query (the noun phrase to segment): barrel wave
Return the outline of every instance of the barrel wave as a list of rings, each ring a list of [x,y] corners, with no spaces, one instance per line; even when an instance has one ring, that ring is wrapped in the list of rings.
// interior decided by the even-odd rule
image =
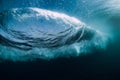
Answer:
[[[94,29],[91,29],[91,27],[88,27],[86,24],[75,18],[62,13],[55,12],[53,11],[36,8],[29,7],[27,8],[16,8],[4,11],[0,13],[0,57],[1,59],[17,61],[24,61],[38,59],[48,59],[46,60],[62,57],[78,56],[83,53],[84,54],[92,52],[96,49],[104,49],[106,45],[107,41],[107,39],[104,35],[104,34]]]

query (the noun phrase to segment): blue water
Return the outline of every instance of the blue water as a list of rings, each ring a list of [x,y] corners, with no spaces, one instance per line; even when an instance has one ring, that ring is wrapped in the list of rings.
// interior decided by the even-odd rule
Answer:
[[[97,49],[97,48],[101,49],[103,48],[104,49],[107,43],[107,34],[105,37],[105,33],[101,33],[101,32],[91,28],[84,23],[77,19],[78,18],[71,17],[65,14],[38,8],[30,7],[26,7],[28,8],[14,8],[10,10],[1,12],[1,18],[0,16],[1,22],[0,36],[1,42],[1,58],[9,59],[14,60],[31,60],[35,58],[50,59],[59,57],[74,56],[78,56],[82,53],[83,54],[93,52],[92,48]]]
[[[37,80],[35,79],[44,80],[120,80],[120,34],[120,4],[120,0],[0,0],[0,80],[14,79],[16,80],[20,79],[21,80]]]
[[[79,56],[82,54],[86,54],[85,55],[93,53],[97,50],[105,50],[110,42],[114,41],[115,35],[119,34],[119,23],[119,18],[115,18],[119,16],[119,5],[115,5],[119,3],[120,2],[115,0],[107,1],[99,0],[90,2],[89,0],[84,0],[73,1],[75,0],[68,1],[63,0],[53,1],[55,2],[48,1],[46,4],[46,0],[40,0],[32,1],[34,0],[18,1],[14,0],[12,1],[1,1],[0,5],[1,7],[0,12],[1,10],[0,17],[0,38],[1,42],[0,43],[0,57],[1,59],[17,61],[22,61],[38,59],[47,59],[47,60],[56,58],[60,57]],[[14,3],[15,5],[12,4]]]

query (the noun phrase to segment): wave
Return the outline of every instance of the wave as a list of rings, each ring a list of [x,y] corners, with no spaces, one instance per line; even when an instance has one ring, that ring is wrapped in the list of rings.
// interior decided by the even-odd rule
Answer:
[[[16,8],[9,10],[4,11],[0,13],[0,58],[4,59],[15,60],[13,61],[22,60],[31,60],[39,58],[42,59],[51,59],[59,57],[79,56],[82,53],[89,53],[93,51],[93,49],[101,49],[105,48],[107,40],[103,33],[100,32],[87,26],[86,24],[75,18],[62,13],[55,12],[53,11],[36,8],[28,7],[30,8]]]

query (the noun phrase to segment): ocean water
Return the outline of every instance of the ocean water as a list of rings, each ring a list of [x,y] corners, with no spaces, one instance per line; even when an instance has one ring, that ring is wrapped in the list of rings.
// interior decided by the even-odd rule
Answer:
[[[86,25],[86,24],[75,18],[62,13],[58,13],[56,12],[43,9],[36,8],[30,7],[26,7],[28,8],[16,8],[6,11],[1,12],[1,27],[0,31],[1,37],[1,44],[0,48],[1,52],[0,54],[2,59],[16,60],[30,60],[38,58],[43,59],[51,59],[59,57],[79,56],[81,55],[79,54],[87,54],[91,52],[94,52],[95,49],[101,49],[101,50],[105,48],[107,44],[108,36],[103,32],[101,32]]]
[[[62,13],[62,12],[44,9],[39,8],[32,6],[32,3],[30,7],[22,7],[6,9],[7,10],[2,10],[0,15],[1,23],[0,28],[1,26],[0,33],[1,46],[0,51],[1,51],[0,55],[1,59],[11,60],[15,61],[19,60],[21,61],[37,59],[37,58],[44,59],[53,59],[59,57],[79,56],[82,54],[88,54],[94,52],[94,50],[98,49],[103,50],[105,49],[108,43],[110,35],[106,32],[100,31],[99,28],[92,27],[90,27],[95,25],[90,25],[72,16],[67,15],[66,13]],[[94,14],[97,15],[97,13]],[[4,5],[3,8],[4,9]]]
[[[119,16],[120,10],[120,1],[118,0],[73,0],[23,0],[0,0],[0,58],[1,62],[0,66],[1,74],[5,76],[11,77],[17,79],[20,75],[24,78],[31,76],[33,79],[37,78],[42,79],[47,79],[68,80],[66,79],[77,80],[81,79],[84,80],[92,79],[99,80],[111,80],[109,79],[117,80],[119,78],[120,68],[120,61],[119,57],[120,49],[119,51],[120,45],[120,41],[119,43],[120,37],[120,14]]]

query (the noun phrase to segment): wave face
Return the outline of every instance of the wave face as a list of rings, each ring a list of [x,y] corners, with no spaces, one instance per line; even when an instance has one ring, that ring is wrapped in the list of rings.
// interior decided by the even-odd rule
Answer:
[[[0,58],[2,59],[15,60],[13,61],[20,60],[31,60],[39,58],[42,59],[50,59],[60,57],[78,56],[82,53],[89,53],[93,51],[93,49],[101,49],[105,48],[106,42],[106,38],[102,36],[104,35],[97,31],[92,29],[86,25],[86,24],[75,18],[62,13],[59,13],[47,10],[36,8],[14,8],[16,9],[7,10],[0,13]]]

